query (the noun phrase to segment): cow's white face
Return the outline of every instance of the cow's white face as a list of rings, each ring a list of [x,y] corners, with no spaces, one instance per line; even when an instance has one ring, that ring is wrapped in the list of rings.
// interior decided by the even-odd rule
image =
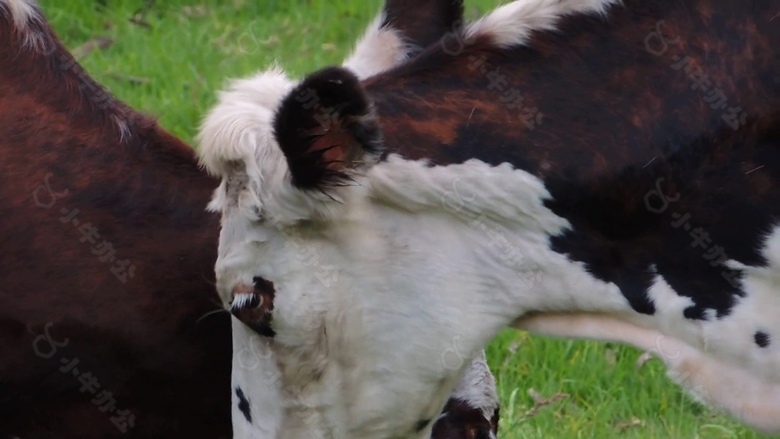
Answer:
[[[247,316],[244,320],[259,333],[274,336],[267,346],[273,353],[273,363],[265,368],[279,370],[262,402],[269,407],[268,394],[282,407],[277,436],[287,438],[333,437],[346,438],[428,437],[460,374],[499,325],[496,320],[476,318],[470,309],[436,315],[430,312],[434,290],[468,295],[482,287],[457,255],[467,255],[470,244],[457,237],[462,227],[455,218],[433,216],[430,227],[414,228],[408,221],[418,221],[407,211],[375,202],[369,195],[393,173],[368,173],[378,156],[380,140],[370,105],[349,93],[359,89],[354,77],[344,70],[330,68],[296,86],[279,72],[268,72],[234,85],[205,123],[201,153],[208,168],[223,177],[210,206],[223,214],[216,268],[218,290],[226,306]],[[284,105],[301,105],[297,97],[311,86],[326,101],[342,95],[358,101],[336,103],[339,112],[331,115],[334,126],[306,125],[307,114],[292,114]],[[413,172],[426,172],[424,164],[392,158],[380,168],[397,167]],[[299,166],[309,166],[305,173],[319,175],[321,179],[312,183],[295,177]],[[451,338],[454,328],[476,328],[478,336]],[[308,149],[298,151],[280,143],[301,140]],[[234,380],[250,380],[248,373],[234,369]],[[257,404],[245,391],[246,405]],[[217,143],[224,144],[217,152],[209,148]],[[434,236],[425,231],[431,229],[442,231]],[[235,395],[237,405],[242,403],[240,395]],[[277,90],[288,90],[286,97]]]
[[[279,364],[296,363],[283,346],[298,346],[298,352],[316,348],[324,323],[322,310],[309,304],[327,305],[330,294],[326,289],[337,282],[339,274],[334,265],[321,262],[314,243],[302,239],[290,225],[312,213],[316,216],[339,215],[328,198],[315,202],[320,212],[308,205],[311,193],[303,196],[289,185],[287,170],[273,130],[273,118],[283,99],[295,85],[280,69],[273,69],[246,80],[234,82],[232,88],[221,95],[219,108],[209,115],[201,133],[201,156],[206,169],[224,178],[209,208],[222,213],[222,226],[216,270],[221,298],[243,322],[233,319],[233,424],[235,438],[276,438],[282,435],[321,436],[333,429],[317,410],[309,408],[315,400],[302,398],[304,391],[314,392],[280,371]],[[449,401],[457,404],[441,417],[443,427],[437,430],[436,439],[456,439],[491,430],[497,419],[498,402],[493,381],[483,352],[469,364],[463,354],[446,359],[450,368],[467,365]],[[369,27],[343,65],[361,77],[368,77],[403,62],[415,47],[393,27],[388,27],[383,11]],[[273,284],[260,277],[263,273],[272,278],[282,277],[290,281]],[[285,295],[274,301],[276,287],[284,288]],[[314,266],[316,281],[306,274]],[[289,330],[283,326],[286,321],[295,322]],[[472,428],[476,413],[480,425]],[[278,335],[279,343],[265,337]],[[262,163],[277,165],[259,169]],[[447,12],[458,5],[446,5]],[[276,212],[269,218],[264,212]],[[427,424],[420,434],[431,427]]]

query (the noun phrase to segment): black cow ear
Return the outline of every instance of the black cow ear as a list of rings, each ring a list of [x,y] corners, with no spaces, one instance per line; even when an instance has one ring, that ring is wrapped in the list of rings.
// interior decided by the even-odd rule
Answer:
[[[374,109],[359,80],[352,72],[340,67],[329,67],[309,75],[285,98],[275,116],[274,133],[277,141],[287,160],[294,186],[300,189],[316,189],[323,190],[330,186],[346,185],[351,180],[350,174],[361,168],[369,167],[377,161],[383,152],[382,135]]]

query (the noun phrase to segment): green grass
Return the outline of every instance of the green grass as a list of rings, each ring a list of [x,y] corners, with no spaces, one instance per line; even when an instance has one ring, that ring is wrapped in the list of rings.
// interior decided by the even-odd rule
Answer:
[[[115,41],[108,47],[91,51],[80,59],[88,71],[120,98],[135,107],[159,116],[160,124],[191,143],[198,123],[227,79],[244,76],[267,67],[275,60],[296,76],[340,61],[380,6],[381,0],[160,0],[156,2],[137,0],[39,0],[45,13],[68,48],[74,50],[94,36],[107,36]],[[561,438],[763,438],[728,419],[692,402],[668,380],[656,359],[637,370],[635,362],[640,353],[636,349],[602,343],[557,341],[506,329],[488,347],[489,360],[497,379],[502,403],[501,439]],[[535,403],[528,390],[533,388],[543,397],[565,392],[566,396],[530,412]],[[467,0],[469,17],[498,4],[501,0]]]

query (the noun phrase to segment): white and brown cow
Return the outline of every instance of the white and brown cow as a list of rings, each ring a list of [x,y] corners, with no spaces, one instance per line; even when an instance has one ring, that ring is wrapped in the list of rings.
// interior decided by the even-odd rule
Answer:
[[[223,181],[211,205],[223,213],[216,271],[218,288],[224,302],[254,300],[285,384],[302,390],[301,407],[316,413],[316,427],[332,437],[355,439],[423,438],[430,433],[430,419],[441,410],[459,374],[444,358],[451,352],[475,353],[502,327],[513,326],[551,335],[621,341],[655,352],[666,364],[671,376],[699,397],[760,430],[780,433],[780,216],[778,112],[780,102],[778,2],[714,0],[518,0],[499,8],[401,65],[363,80],[344,68],[330,66],[297,82],[274,70],[231,88],[207,117],[201,131],[202,162]],[[286,415],[283,438],[310,438],[311,428]]]

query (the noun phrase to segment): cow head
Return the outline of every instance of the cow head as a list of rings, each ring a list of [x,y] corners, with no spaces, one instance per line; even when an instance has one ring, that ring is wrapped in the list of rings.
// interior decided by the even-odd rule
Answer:
[[[223,178],[210,207],[222,211],[222,226],[216,270],[219,295],[228,307],[243,308],[250,302],[262,311],[251,320],[258,333],[274,336],[270,349],[279,375],[277,379],[282,421],[278,429],[283,438],[309,437],[314,429],[327,437],[349,437],[352,433],[343,431],[334,411],[349,410],[329,397],[339,395],[350,380],[348,371],[354,367],[354,360],[332,358],[330,353],[338,344],[350,342],[328,334],[328,327],[339,324],[337,316],[328,311],[349,303],[335,304],[333,300],[341,300],[334,290],[342,286],[346,277],[342,271],[350,257],[330,244],[331,238],[346,243],[356,231],[346,227],[357,206],[366,201],[364,174],[380,158],[382,147],[380,129],[369,102],[354,74],[340,68],[327,68],[296,84],[278,70],[267,72],[247,81],[237,83],[220,97],[222,104],[206,120],[202,134],[202,158],[207,168]],[[433,423],[442,408],[438,403],[415,408],[419,415],[418,435],[422,438],[429,437]],[[256,287],[260,292],[265,285],[273,285],[273,306],[263,300],[268,294],[253,295]],[[336,229],[324,227],[333,237],[315,237],[325,224],[340,225]],[[213,154],[209,146],[220,144],[219,154]],[[338,366],[341,361],[351,361],[345,370]],[[453,382],[449,381],[440,391],[448,392]],[[333,264],[334,258],[342,260],[337,266]]]
[[[373,173],[384,152],[380,125],[371,102],[357,77],[346,69],[329,66],[296,83],[276,69],[233,84],[204,123],[201,154],[208,169],[223,178],[210,207],[223,213],[216,272],[218,290],[225,304],[254,331],[272,339],[264,343],[273,354],[271,367],[279,372],[273,381],[282,409],[280,431],[284,438],[301,438],[320,433],[334,437],[382,438],[389,431],[407,430],[408,437],[429,438],[443,409],[439,435],[458,430],[468,438],[494,434],[495,399],[475,411],[468,398],[456,399],[444,408],[454,386],[475,360],[482,342],[468,342],[465,349],[445,359],[449,341],[439,336],[465,321],[459,316],[449,315],[438,325],[434,316],[429,323],[440,328],[441,333],[424,334],[415,341],[429,347],[418,359],[407,359],[424,365],[422,372],[430,371],[434,379],[419,379],[420,369],[410,370],[412,377],[397,372],[405,361],[403,352],[389,358],[382,346],[396,346],[399,338],[412,339],[418,315],[426,315],[412,289],[400,290],[390,286],[397,267],[387,267],[390,255],[400,243],[388,239],[397,215],[405,215],[394,206],[385,211],[371,196],[374,186],[391,174]],[[396,419],[407,427],[376,423],[401,399],[410,401]],[[398,312],[404,328],[393,328]],[[491,380],[477,384],[493,392]],[[376,321],[366,321],[377,313],[385,315]],[[468,378],[463,387],[475,387],[475,382]],[[361,355],[370,367],[362,369]],[[445,374],[441,374],[443,361],[447,363]],[[418,328],[427,332],[428,323]]]
[[[220,241],[220,258],[217,264],[220,294],[225,302],[232,302],[234,297],[249,296],[266,269],[255,265],[235,267],[235,261],[254,261],[263,265],[272,261],[260,262],[258,257],[266,254],[269,247],[278,246],[292,251],[290,258],[301,252],[295,248],[293,235],[315,224],[347,221],[367,195],[363,176],[379,159],[383,151],[381,132],[371,104],[355,75],[346,69],[331,67],[319,71],[296,85],[279,70],[270,70],[251,79],[235,82],[232,89],[220,95],[223,105],[209,115],[201,135],[203,161],[209,171],[224,177],[209,208],[222,211],[223,231]],[[253,108],[246,108],[247,102],[253,102]],[[272,264],[288,265],[279,260]]]
[[[206,167],[229,177],[217,198],[219,204],[232,197],[233,204],[255,223],[271,227],[292,226],[303,221],[333,220],[346,214],[345,202],[359,193],[361,175],[378,160],[382,152],[381,132],[370,102],[363,92],[355,75],[346,69],[333,67],[319,71],[295,86],[281,71],[270,71],[255,78],[249,83],[236,85],[234,94],[256,85],[258,110],[251,126],[228,125],[222,127],[216,135],[240,136],[233,145],[248,146],[232,150],[222,149],[219,157],[207,156]],[[266,134],[264,138],[252,137],[259,132]],[[234,119],[237,114],[223,116]]]
[[[222,255],[218,268],[222,297],[236,318],[233,322],[233,422],[235,438],[274,438],[286,435],[294,438],[297,431],[328,432],[328,425],[320,415],[301,401],[302,389],[279,370],[286,355],[284,345],[272,339],[278,334],[274,328],[275,285],[260,276],[247,276],[257,270],[250,265],[236,271],[231,265],[245,257],[255,260],[254,244],[233,254],[235,239],[256,232],[267,236],[288,231],[312,218],[339,218],[339,204],[361,189],[349,189],[381,155],[381,137],[372,108],[357,81],[398,65],[446,33],[459,30],[463,2],[456,0],[388,1],[343,65],[350,70],[334,68],[324,70],[300,83],[287,78],[282,70],[275,68],[247,80],[234,81],[230,90],[221,94],[219,106],[206,118],[200,137],[202,162],[208,171],[223,178],[209,209],[223,212]],[[498,408],[495,384],[482,351],[466,365],[444,411],[431,418],[419,420],[417,428],[422,432],[433,427],[432,439],[472,439],[493,437],[497,434]],[[262,170],[257,165],[272,156],[278,163]],[[301,300],[297,315],[307,315]],[[242,273],[232,283],[230,273]],[[280,339],[292,332],[281,331]],[[277,193],[264,190],[275,186]]]

